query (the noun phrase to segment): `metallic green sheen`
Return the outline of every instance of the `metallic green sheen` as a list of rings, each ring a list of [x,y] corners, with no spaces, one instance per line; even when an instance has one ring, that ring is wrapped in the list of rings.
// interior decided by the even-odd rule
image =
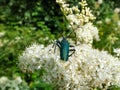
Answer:
[[[69,53],[69,44],[67,40],[65,39],[67,38],[63,38],[63,39],[60,43],[61,47],[60,48],[60,58],[65,61],[68,61]]]

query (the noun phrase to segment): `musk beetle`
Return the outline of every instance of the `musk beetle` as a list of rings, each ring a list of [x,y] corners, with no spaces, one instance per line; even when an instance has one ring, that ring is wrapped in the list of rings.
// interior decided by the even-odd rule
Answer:
[[[74,46],[70,45],[66,38],[64,36],[63,38],[60,42],[59,40],[55,41],[54,46],[53,44],[53,48],[55,45],[54,53],[57,45],[58,46],[60,50],[60,56],[61,60],[68,61],[68,59],[75,51],[75,50]],[[70,54],[70,52],[71,52],[71,53]]]

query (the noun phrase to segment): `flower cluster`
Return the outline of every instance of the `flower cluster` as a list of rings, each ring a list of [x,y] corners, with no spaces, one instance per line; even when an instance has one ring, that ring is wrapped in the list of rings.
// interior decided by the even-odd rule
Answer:
[[[90,8],[87,7],[87,3],[85,0],[81,0],[83,1],[79,2],[79,4],[82,8],[83,9],[79,10],[78,6],[73,6],[72,8],[68,7],[71,5],[65,3],[67,2],[64,0],[56,0],[56,2],[60,5],[61,9],[61,11],[62,11],[66,18],[69,22],[70,23],[69,27],[71,30],[71,28],[75,31],[77,39],[78,39],[78,44],[79,42],[82,43],[91,45],[93,43],[93,39],[99,40],[98,30],[95,26],[94,27],[90,21],[94,19],[95,19],[95,18],[91,12]]]
[[[55,53],[51,54],[50,53],[51,51],[50,50],[52,46],[53,45],[50,45],[46,48],[45,49],[44,45],[33,44],[33,45],[27,48],[26,49],[23,54],[19,57],[19,60],[18,65],[21,70],[25,73],[31,73],[35,71],[36,70],[37,70],[41,69],[42,65],[43,63],[44,65],[43,60],[45,63],[45,60],[48,60],[55,59],[54,54]],[[49,54],[49,58],[48,56]]]
[[[0,38],[4,36],[5,34],[5,32],[0,32]]]
[[[103,0],[98,0],[98,4],[102,4],[103,2]]]
[[[42,74],[42,79],[43,81],[48,83],[54,85],[55,89],[58,90],[89,90],[95,88],[107,89],[110,85],[116,85],[120,86],[120,60],[116,57],[114,57],[106,52],[107,51],[100,51],[92,48],[91,45],[93,41],[93,39],[99,40],[98,30],[95,26],[91,25],[93,24],[89,21],[94,19],[95,18],[87,6],[87,4],[85,0],[83,0],[78,4],[82,6],[82,10],[78,10],[78,6],[74,6],[71,8],[69,7],[70,5],[66,3],[66,0],[56,0],[56,1],[60,6],[62,11],[66,18],[69,22],[72,29],[75,31],[77,39],[78,44],[75,46],[76,51],[75,52],[69,59],[67,62],[60,59],[60,52],[58,48],[57,47],[54,53],[54,49],[50,48],[53,46],[49,45],[46,47],[43,45],[34,44],[26,49],[23,53],[19,58],[19,62],[18,65],[22,71],[26,73],[30,72],[34,72],[38,70],[45,70],[45,73]]]
[[[69,90],[67,89],[74,90],[88,90],[92,88],[96,88],[98,87],[102,89],[106,88],[112,84],[114,84],[120,86],[120,61],[107,53],[107,52],[94,49],[88,45],[86,44],[79,45],[75,47],[76,51],[74,55],[71,56],[67,62],[60,60],[59,53],[58,54],[59,50],[57,48],[56,53],[54,53],[54,49],[49,49],[53,46],[51,45],[44,47],[40,45],[35,44],[25,50],[24,54],[19,57],[19,65],[22,71],[23,68],[23,72],[26,68],[26,71],[32,70],[33,73],[35,70],[35,69],[38,70],[38,66],[44,68],[45,72],[42,76],[42,80],[53,85],[54,85],[57,90]],[[39,69],[40,70],[42,68],[39,68]],[[28,66],[30,67],[25,67]],[[36,65],[35,63],[36,61]]]
[[[85,44],[92,45],[93,41],[93,39],[97,40],[98,41],[99,40],[98,29],[96,27],[91,24],[93,23],[89,23],[85,24],[86,25],[79,27],[81,28],[76,28],[78,29],[74,32],[76,32],[76,36],[78,43],[81,42]]]
[[[94,15],[91,13],[91,11],[89,7],[87,7],[87,3],[86,0],[82,0],[82,1],[78,3],[81,7],[81,9],[80,11],[78,7],[80,6],[78,6],[68,7],[71,5],[67,4],[66,0],[56,0],[56,1],[60,6],[61,10],[67,19],[70,23],[70,24],[74,29],[75,27],[74,28],[75,25],[80,26],[90,21],[91,20],[95,19]]]
[[[116,13],[120,13],[120,8],[115,8],[114,11]]]
[[[116,56],[119,57],[120,57],[120,48],[116,48],[115,50],[114,48],[114,53],[116,53]]]
[[[11,80],[4,76],[2,77],[0,77],[0,90],[29,90],[29,88],[25,82],[21,79],[22,78],[18,76]]]

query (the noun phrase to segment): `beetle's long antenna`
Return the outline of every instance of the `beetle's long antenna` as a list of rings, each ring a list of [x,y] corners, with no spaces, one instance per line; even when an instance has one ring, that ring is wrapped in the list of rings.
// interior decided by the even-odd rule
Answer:
[[[70,35],[73,31],[75,33],[73,28],[71,24],[70,23],[71,29],[72,31],[66,35],[66,37],[70,36]]]
[[[56,47],[55,43],[56,44],[55,42],[54,47],[55,45],[54,52],[55,54]]]
[[[72,27],[72,31],[65,36],[64,37],[68,38],[66,37],[70,36],[71,33],[75,31],[74,30],[71,24],[69,25]],[[67,22],[69,22],[68,19],[67,19],[65,14],[63,14],[64,17]],[[63,36],[63,35],[62,34],[62,36]]]
[[[75,38],[76,37],[76,33],[75,32],[76,28],[74,29],[70,23],[71,28],[71,32],[66,35],[66,37],[70,36],[72,32],[75,34]],[[75,40],[75,44],[77,44],[77,40]]]

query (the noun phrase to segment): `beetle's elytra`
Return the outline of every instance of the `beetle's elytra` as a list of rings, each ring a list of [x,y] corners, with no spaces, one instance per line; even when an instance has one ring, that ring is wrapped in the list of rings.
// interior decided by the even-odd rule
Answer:
[[[70,49],[70,47],[74,47],[75,46],[70,45],[66,38],[64,36],[63,39],[61,41],[57,40],[55,44],[59,47],[60,51],[60,56],[61,60],[68,61],[68,59],[75,51],[75,49],[73,48],[74,49]],[[71,54],[69,53],[72,52]]]

